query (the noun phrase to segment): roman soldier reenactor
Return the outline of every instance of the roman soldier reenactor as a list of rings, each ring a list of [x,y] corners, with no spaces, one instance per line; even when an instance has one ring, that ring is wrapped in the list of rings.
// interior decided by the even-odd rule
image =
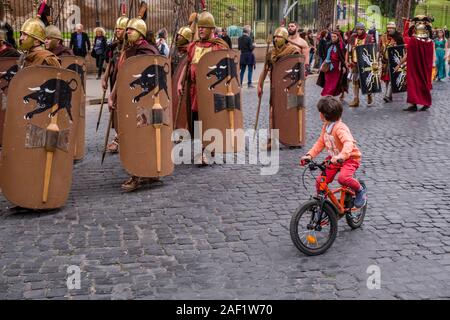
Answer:
[[[229,49],[229,48],[226,42],[219,38],[214,38],[214,31],[216,27],[214,16],[205,10],[200,14],[198,16],[198,21],[197,23],[199,39],[193,41],[187,48],[188,60],[188,70],[183,70],[182,75],[187,71],[188,81],[188,89],[190,108],[191,109],[190,122],[189,126],[192,134],[194,130],[194,122],[199,120],[198,113],[198,102],[199,94],[197,91],[197,86],[196,82],[197,78],[197,66],[200,60],[206,53],[218,50]],[[178,92],[181,97],[183,89],[182,76],[178,83]],[[207,165],[207,158],[202,154],[202,163]]]
[[[124,49],[125,43],[126,34],[126,30],[129,19],[126,15],[125,11],[125,7],[122,7],[122,16],[117,19],[115,27],[114,40],[110,47],[107,51],[109,61],[106,69],[104,74],[102,78],[102,86],[106,93],[109,81],[110,92],[112,92],[114,85],[116,81],[117,69],[117,64],[121,54]],[[118,119],[113,119],[113,126],[116,132],[115,138],[109,143],[107,147],[107,151],[111,153],[117,153],[119,149],[118,127],[116,121]]]
[[[349,105],[349,107],[359,107],[359,99],[360,85],[358,67],[358,60],[357,56],[356,47],[360,46],[374,43],[373,37],[366,32],[365,25],[362,23],[356,23],[356,33],[351,36],[348,43],[348,49],[346,55],[346,62],[347,66],[351,72],[351,76],[353,83],[353,89],[354,99]],[[372,105],[373,99],[372,94],[368,94],[368,99],[367,101],[368,105]]]
[[[175,40],[176,44],[175,50],[173,52],[171,56],[171,62],[172,66],[171,70],[173,75],[179,63],[183,58],[187,56],[188,50],[188,46],[193,40],[194,33],[189,27],[185,26],[181,27],[177,33]]]
[[[137,55],[157,55],[159,54],[155,48],[149,45],[149,44],[145,39],[147,32],[147,27],[145,21],[140,18],[134,18],[129,20],[126,28],[127,42],[127,46],[123,52],[121,53],[114,71],[113,76],[115,80],[119,71],[124,64],[125,60]],[[156,178],[131,176],[127,181],[122,184],[122,189],[127,192],[133,191],[141,187],[145,184],[160,181]],[[117,83],[115,83],[109,98],[108,99],[108,106],[112,112],[117,106]]]
[[[63,39],[62,34],[58,27],[54,25],[49,25],[45,30],[46,35],[45,44],[45,48],[49,51],[53,53],[58,57],[63,56],[74,56],[73,51],[69,48],[63,45]]]
[[[185,26],[179,29],[175,39],[176,45],[171,54],[172,92],[172,98],[173,110],[172,114],[174,123],[174,128],[178,129],[179,128],[187,129],[188,127],[187,120],[188,116],[186,92],[181,96],[178,96],[177,89],[179,78],[183,76],[184,84],[186,81],[186,74],[181,74],[187,65],[188,51],[187,51],[189,44],[193,41],[194,33],[189,27]]]
[[[264,69],[260,76],[258,84],[258,96],[261,97],[263,91],[263,87],[265,79],[270,72],[271,86],[270,106],[269,121],[269,136],[266,147],[268,151],[272,148],[271,142],[271,137],[270,130],[275,129],[273,125],[273,105],[274,101],[273,100],[275,97],[272,96],[273,86],[275,85],[272,81],[272,73],[273,65],[282,58],[290,55],[301,54],[299,46],[294,45],[289,42],[289,33],[287,29],[283,27],[279,27],[275,32],[273,36],[273,43],[274,47],[267,55]]]
[[[389,63],[388,48],[396,46],[403,45],[404,41],[401,33],[396,30],[396,26],[395,22],[389,22],[387,25],[387,32],[382,35],[380,42],[380,55],[382,63],[382,72],[381,79],[385,82],[386,86],[386,90],[384,98],[383,98],[385,102],[392,102],[392,87],[390,86]]]
[[[433,41],[430,37],[431,21],[429,17],[421,16],[417,16],[412,20],[414,24],[409,28],[407,37],[404,38],[407,45],[407,54],[403,58],[397,68],[398,70],[406,61],[407,71],[407,102],[409,105],[404,111],[414,112],[418,110],[418,105],[422,105],[421,111],[426,111],[431,107],[432,101],[431,91],[432,89],[432,71],[436,61],[435,54],[435,46]]]
[[[0,29],[0,57],[19,57],[20,55],[21,54],[8,43],[6,38],[7,36],[7,34],[5,30]]]

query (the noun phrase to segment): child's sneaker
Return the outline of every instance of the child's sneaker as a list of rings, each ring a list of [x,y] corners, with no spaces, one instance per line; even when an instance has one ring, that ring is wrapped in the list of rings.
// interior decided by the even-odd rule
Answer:
[[[356,193],[356,195],[354,203],[356,208],[361,208],[365,206],[367,201],[367,189],[363,185],[360,191]]]

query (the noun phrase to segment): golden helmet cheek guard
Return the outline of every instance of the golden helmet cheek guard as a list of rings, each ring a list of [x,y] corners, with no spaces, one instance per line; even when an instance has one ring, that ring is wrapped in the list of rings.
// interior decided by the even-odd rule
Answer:
[[[273,39],[273,45],[278,49],[279,49],[284,46],[287,42],[286,39],[283,38],[279,36],[275,36]]]
[[[21,35],[26,35],[26,39],[24,40],[20,39],[19,49],[23,51],[28,51],[34,47],[34,43],[36,39],[29,35],[23,32],[22,31]]]
[[[142,36],[137,30],[131,29],[133,30],[129,33],[127,33],[127,39],[129,43],[133,44],[137,42]]]
[[[117,40],[122,41],[124,40],[126,33],[126,29],[124,29],[116,28],[115,31],[115,36]]]
[[[176,41],[176,46],[181,47],[179,46],[183,46],[189,44],[189,41],[187,39],[180,35],[178,35]]]
[[[58,45],[59,41],[58,39],[50,38],[49,37],[46,41],[46,49],[51,51],[55,49]]]
[[[273,38],[273,43],[275,47],[279,49],[280,48],[284,46],[287,42],[289,38],[289,33],[287,29],[283,27],[280,27],[275,30]]]

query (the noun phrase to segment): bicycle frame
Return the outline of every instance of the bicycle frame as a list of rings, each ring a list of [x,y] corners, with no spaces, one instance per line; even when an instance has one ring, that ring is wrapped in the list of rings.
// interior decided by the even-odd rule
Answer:
[[[346,187],[341,187],[332,191],[328,186],[326,182],[326,176],[325,172],[322,172],[320,177],[319,186],[319,193],[322,193],[325,197],[323,198],[328,198],[337,209],[340,215],[345,215],[345,199],[347,193],[354,197],[355,195],[354,191]],[[340,200],[337,199],[336,194],[340,193]]]

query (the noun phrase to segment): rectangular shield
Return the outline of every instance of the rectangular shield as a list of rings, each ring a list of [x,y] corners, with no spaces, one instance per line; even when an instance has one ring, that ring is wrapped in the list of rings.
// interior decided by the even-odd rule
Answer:
[[[376,44],[370,44],[366,45],[357,46],[356,48],[358,67],[359,74],[360,78],[360,84],[361,90],[363,94],[369,94],[378,93],[382,91],[381,82],[381,67],[377,59],[377,55],[378,49]]]
[[[406,53],[406,49],[405,45],[399,45],[401,46],[396,46],[388,48],[388,56],[389,62],[388,60],[389,72],[391,81],[390,83],[392,87],[392,93],[397,93],[406,92],[407,87],[406,78],[406,67],[402,67],[395,73],[395,68],[399,65],[401,60]]]
[[[119,71],[116,83],[117,89],[117,106],[120,146],[120,157],[122,165],[130,174],[141,177],[161,177],[171,175],[174,169],[174,164],[171,157],[173,144],[171,138],[173,130],[172,103],[172,85],[169,59],[158,55],[140,55],[127,58],[123,66]]]
[[[59,68],[44,66],[30,66],[19,71],[10,83],[8,95],[16,99],[8,99],[1,160],[0,175],[2,179],[2,192],[9,201],[18,206],[31,209],[54,209],[64,206],[70,192],[72,179],[73,159],[79,116],[80,101],[82,94],[81,84],[78,75],[71,71]]]
[[[239,129],[243,129],[243,113],[241,99],[242,99],[239,75],[240,71],[239,66],[240,55],[238,51],[232,50],[219,50],[211,52],[205,54],[200,60],[197,67],[197,76],[196,83],[197,87],[199,120],[202,121],[202,134],[211,129],[215,129],[220,130],[223,138],[222,146],[218,146],[221,150],[217,153],[230,153],[241,152],[245,147],[243,139],[238,139],[235,134]],[[203,140],[203,145],[206,147],[211,142]]]
[[[290,55],[282,58],[275,63],[272,70],[271,79],[271,101],[273,109],[273,128],[279,130],[279,139],[282,144],[292,147],[299,147],[305,145],[305,65],[305,56],[296,54],[298,55]]]

